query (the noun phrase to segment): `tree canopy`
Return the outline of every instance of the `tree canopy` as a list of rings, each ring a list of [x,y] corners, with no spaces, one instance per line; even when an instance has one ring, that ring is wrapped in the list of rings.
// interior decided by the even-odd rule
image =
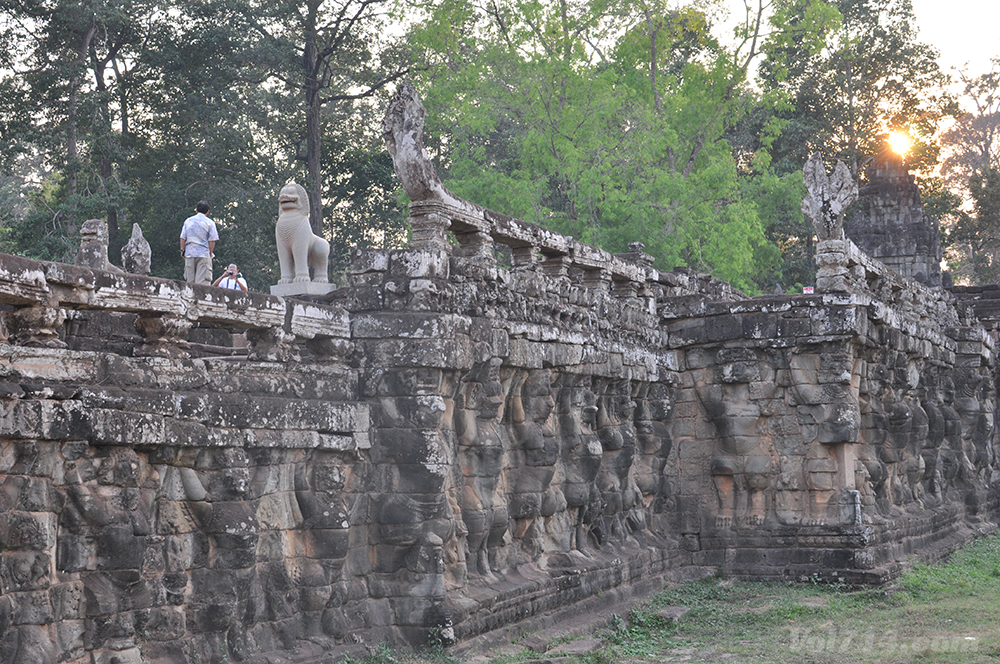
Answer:
[[[892,128],[904,127],[919,141],[910,164],[929,173],[937,158],[936,128],[942,117],[955,111],[931,47],[919,41],[909,0],[749,0],[733,37],[719,33],[720,0],[681,3],[656,0],[492,0],[486,4],[441,0],[416,5],[389,0],[138,0],[73,3],[66,0],[10,0],[0,6],[0,243],[3,249],[46,259],[72,259],[81,222],[93,217],[108,219],[114,257],[136,221],[153,245],[155,275],[181,277],[176,235],[197,200],[208,199],[220,229],[219,258],[239,262],[255,289],[274,282],[273,222],[278,188],[292,178],[308,187],[313,228],[332,239],[334,269],[345,264],[351,246],[396,246],[406,239],[405,211],[377,128],[386,96],[403,76],[416,80],[429,112],[425,139],[447,186],[467,199],[618,252],[640,240],[664,270],[681,264],[710,273],[752,293],[805,285],[813,279],[812,231],[798,210],[803,191],[800,169],[810,151],[847,160],[858,175]],[[926,179],[929,207],[951,217],[951,245],[976,254],[988,232],[971,221],[988,218],[996,159],[962,167],[959,149],[949,153],[942,180]],[[944,141],[957,147],[974,125],[963,118]],[[978,206],[959,213],[962,194]],[[979,109],[976,122],[989,124],[989,112]]]
[[[1000,283],[1000,58],[993,58],[991,70],[977,77],[968,76],[965,72],[959,73],[964,86],[964,96],[972,110],[960,116],[942,135],[941,141],[944,157],[941,166],[942,185],[938,189],[936,200],[943,201],[941,213],[946,222],[945,247],[949,266],[958,281],[974,284]]]
[[[420,75],[430,93],[427,101],[436,157],[449,187],[467,198],[616,251],[624,251],[630,241],[642,240],[661,268],[683,265],[712,273],[750,291],[757,291],[755,277],[774,268],[780,251],[767,239],[761,212],[767,205],[765,191],[796,186],[794,180],[771,178],[765,154],[750,154],[743,173],[726,135],[748,111],[748,97],[763,101],[747,84],[748,69],[759,52],[764,24],[761,14],[752,14],[736,46],[723,46],[712,33],[709,13],[695,5],[677,8],[662,2],[555,2],[545,5],[533,1],[511,0],[479,8],[464,2],[442,2],[415,33],[430,66]]]

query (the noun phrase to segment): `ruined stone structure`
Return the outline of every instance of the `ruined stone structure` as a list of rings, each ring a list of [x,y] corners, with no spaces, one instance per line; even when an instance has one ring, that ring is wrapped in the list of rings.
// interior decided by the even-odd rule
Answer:
[[[76,264],[98,269],[116,272],[123,271],[109,262],[108,247],[109,232],[106,221],[95,219],[89,219],[82,225],[80,233],[81,238],[80,245],[76,259]]]
[[[900,156],[887,150],[875,158],[867,169],[868,182],[861,190],[857,210],[845,223],[845,232],[863,252],[883,263],[902,275],[931,287],[942,286],[940,236],[937,220],[924,216],[919,189]]]
[[[355,252],[347,284],[322,300],[296,300],[0,255],[0,660],[7,662],[254,662],[272,651],[298,662],[379,642],[461,641],[656,590],[664,579],[715,571],[754,578],[820,578],[867,584],[890,580],[908,557],[933,558],[994,526],[994,340],[948,292],[908,281],[843,238],[837,209],[851,196],[850,184],[814,165],[808,174],[819,233],[817,294],[748,298],[720,281],[682,269],[658,272],[640,245],[618,256],[484,209],[420,182],[419,102],[405,86],[389,118],[385,127],[416,186],[409,249]],[[512,265],[498,262],[499,246],[509,247]]]

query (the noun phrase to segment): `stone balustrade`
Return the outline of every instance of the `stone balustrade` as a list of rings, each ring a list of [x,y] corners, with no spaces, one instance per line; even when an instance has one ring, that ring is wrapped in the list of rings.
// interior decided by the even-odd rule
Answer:
[[[444,234],[449,229],[459,244],[459,253],[464,256],[483,256],[494,259],[491,242],[512,248],[514,255],[514,267],[541,265],[543,269],[556,265],[553,274],[564,276],[568,268],[577,268],[587,273],[604,274],[606,281],[627,281],[642,287],[649,278],[657,279],[655,271],[651,269],[651,257],[642,253],[642,245],[636,242],[633,252],[616,255],[545,228],[509,217],[465,201],[457,205],[442,201],[431,200],[412,202],[410,208],[415,241],[411,245],[414,249],[449,246]]]
[[[350,335],[347,312],[318,303],[290,300],[258,293],[237,291],[176,281],[49,262],[39,262],[8,255],[0,255],[0,302],[13,308],[6,315],[6,328],[16,341],[37,345],[59,344],[58,337],[68,311],[88,311],[137,313],[136,330],[148,341],[140,353],[156,355],[185,354],[184,343],[192,324],[208,324],[249,331],[262,347],[271,348],[282,340],[303,339],[343,348]]]

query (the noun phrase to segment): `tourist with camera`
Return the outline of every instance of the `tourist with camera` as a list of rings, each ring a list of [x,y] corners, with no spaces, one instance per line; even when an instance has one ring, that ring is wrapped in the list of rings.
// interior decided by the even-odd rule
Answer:
[[[212,283],[213,286],[230,289],[246,291],[248,290],[246,281],[243,277],[235,263],[231,263],[226,269],[223,274]]]

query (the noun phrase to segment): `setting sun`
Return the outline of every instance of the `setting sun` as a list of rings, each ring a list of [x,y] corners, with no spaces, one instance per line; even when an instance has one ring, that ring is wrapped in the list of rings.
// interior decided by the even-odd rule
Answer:
[[[906,156],[911,148],[914,140],[906,132],[897,130],[890,133],[888,139],[889,146],[892,151],[901,156]]]

